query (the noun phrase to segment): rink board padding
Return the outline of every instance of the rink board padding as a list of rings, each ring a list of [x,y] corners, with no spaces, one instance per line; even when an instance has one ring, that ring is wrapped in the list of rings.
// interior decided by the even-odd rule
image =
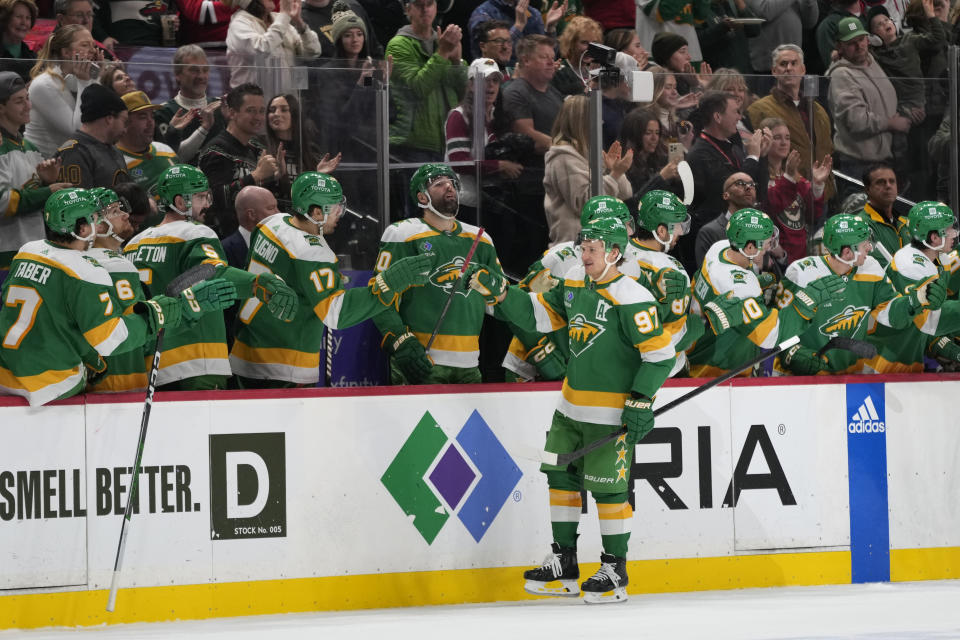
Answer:
[[[90,396],[35,409],[11,397],[0,401],[0,628],[76,625],[324,610],[523,600],[521,569],[540,562],[551,538],[545,479],[529,456],[541,447],[558,399],[559,384],[530,384],[156,394],[115,615],[104,612],[143,405],[139,395]],[[657,427],[636,449],[630,493],[634,508],[630,554],[631,593],[951,578],[960,573],[960,512],[955,506],[960,438],[947,407],[960,390],[960,375],[768,379],[743,379],[712,389],[657,419]],[[581,520],[580,557],[584,575],[591,575],[600,552],[596,507],[588,497]],[[670,381],[656,399],[661,404],[680,396],[702,381]]]

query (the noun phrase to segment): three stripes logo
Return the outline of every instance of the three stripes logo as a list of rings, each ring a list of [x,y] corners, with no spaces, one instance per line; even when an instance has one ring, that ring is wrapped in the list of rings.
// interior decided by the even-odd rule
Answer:
[[[885,422],[879,414],[874,404],[872,397],[868,393],[860,405],[850,417],[848,424],[848,432],[852,434],[863,433],[885,433]]]
[[[482,540],[523,474],[478,412],[474,410],[454,439],[449,438],[429,412],[424,414],[381,478],[382,483],[427,543],[431,545],[452,514],[456,515],[477,543]]]

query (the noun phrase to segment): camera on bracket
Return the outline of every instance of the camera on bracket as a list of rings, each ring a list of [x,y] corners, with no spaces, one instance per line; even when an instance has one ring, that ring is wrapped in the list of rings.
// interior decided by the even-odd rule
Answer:
[[[617,51],[612,48],[602,44],[594,42],[588,43],[585,56],[591,59],[593,63],[599,65],[599,69],[591,73],[591,75],[597,75],[602,85],[617,83],[620,76],[620,71],[615,63]]]

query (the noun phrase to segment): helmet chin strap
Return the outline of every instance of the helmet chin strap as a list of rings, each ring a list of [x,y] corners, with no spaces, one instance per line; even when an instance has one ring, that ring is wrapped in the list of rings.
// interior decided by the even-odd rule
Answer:
[[[457,211],[452,215],[446,215],[439,212],[433,205],[431,196],[425,191],[419,192],[426,196],[427,200],[427,204],[417,203],[420,208],[427,209],[444,220],[455,220]],[[458,200],[457,212],[459,208],[459,198]]]
[[[946,245],[947,239],[945,235],[938,232],[941,238],[941,242],[939,246],[933,246],[928,243],[926,239],[922,240],[922,244],[928,248],[934,251],[941,251]]]
[[[101,220],[107,224],[108,230],[106,233],[96,233],[96,237],[110,237],[122,244],[124,241],[115,231],[115,230],[110,219],[105,217]]]
[[[671,232],[666,242],[660,239],[659,234],[655,232],[653,235],[655,240],[662,246],[664,252],[669,251],[675,235],[676,234]]]
[[[619,260],[619,256],[611,262],[607,262],[606,252],[603,259],[605,267],[601,275],[595,280],[600,283],[605,277],[611,267],[616,265],[617,261]]]
[[[185,211],[179,210],[173,203],[169,204],[169,208],[178,214],[183,216],[189,219],[193,219],[193,213],[192,200],[189,207],[187,207]]]
[[[91,224],[91,232],[88,236],[84,237],[78,236],[75,232],[71,231],[70,235],[76,239],[85,242],[87,246],[88,251],[93,245],[97,236],[96,229],[96,224]]]
[[[835,259],[843,264],[851,267],[855,267],[858,260],[861,255],[860,249],[853,249],[853,259],[848,261],[844,259],[837,254],[832,254]]]

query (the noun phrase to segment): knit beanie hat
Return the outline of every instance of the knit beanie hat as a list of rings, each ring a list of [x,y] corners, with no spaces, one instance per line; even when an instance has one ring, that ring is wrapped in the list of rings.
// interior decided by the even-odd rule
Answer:
[[[109,116],[115,116],[124,111],[128,110],[127,106],[118,94],[112,90],[97,83],[92,83],[81,92],[81,123],[88,123]]]
[[[685,38],[677,34],[669,32],[661,32],[654,37],[651,48],[651,54],[656,63],[661,66],[666,67],[671,56],[682,47],[689,45]]]
[[[338,0],[333,7],[332,20],[332,39],[335,44],[347,30],[353,28],[359,28],[363,33],[366,41],[368,35],[365,23],[351,10],[347,4]]]

